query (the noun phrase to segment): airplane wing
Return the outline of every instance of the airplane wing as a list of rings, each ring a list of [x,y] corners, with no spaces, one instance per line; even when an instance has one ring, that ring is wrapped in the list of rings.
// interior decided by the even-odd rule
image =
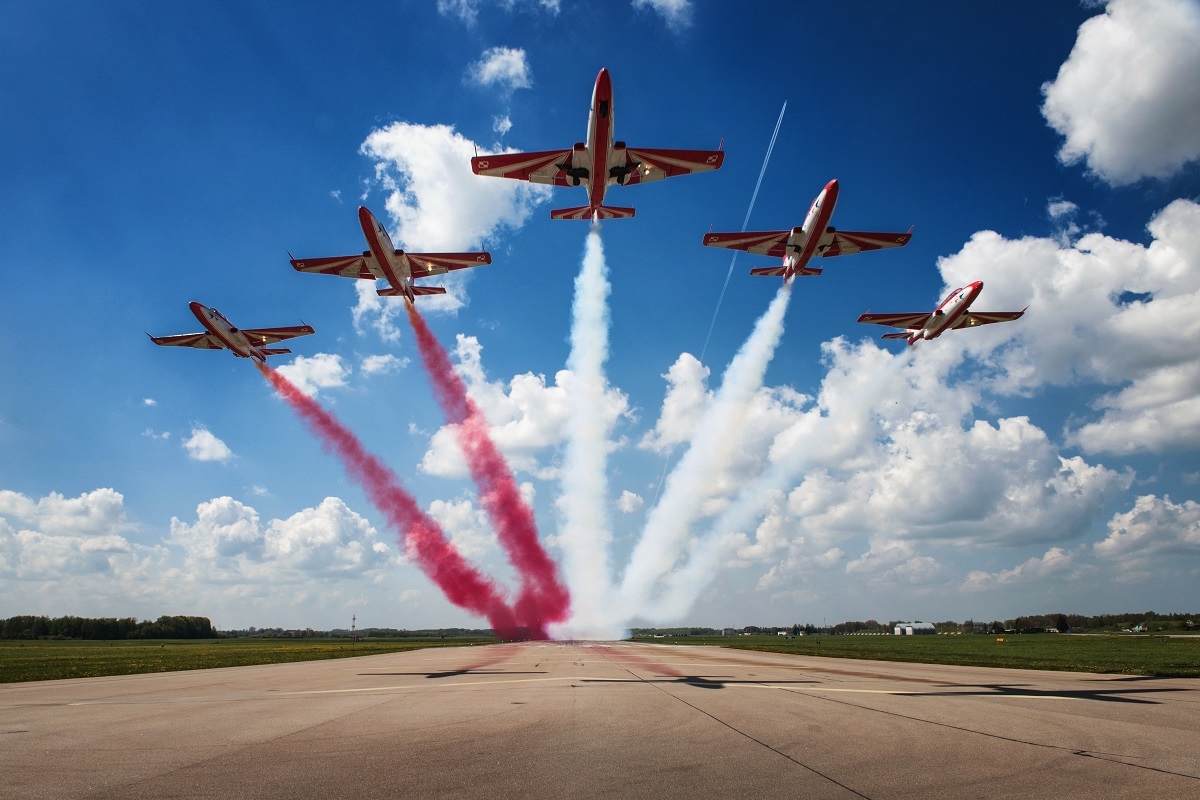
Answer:
[[[292,258],[290,262],[296,271],[335,275],[346,277],[371,280],[384,277],[382,271],[379,271],[374,258],[369,252],[354,255],[301,259]]]
[[[1024,314],[1026,309],[1016,312],[980,312],[968,311],[961,316],[952,327],[956,329],[974,327],[982,325],[1016,320]]]
[[[315,329],[308,325],[255,329],[242,329],[241,331],[251,342],[257,346],[269,344],[296,337],[314,333]]]
[[[754,254],[781,257],[785,256],[787,240],[791,233],[791,229],[782,231],[726,233],[707,233],[701,241],[706,246],[718,247],[741,250]]]
[[[473,172],[478,175],[509,178],[543,184],[562,186],[579,185],[571,183],[569,178],[559,165],[572,163],[573,150],[564,150],[498,154],[473,157],[471,163]]]
[[[150,336],[151,340],[157,345],[168,346],[182,346],[203,349],[210,349],[217,350],[224,349],[225,345],[213,334],[205,332],[188,334],[164,336],[160,337]]]
[[[443,253],[429,254],[405,253],[410,262],[411,277],[415,279],[444,274],[449,271],[475,267],[491,263],[491,255],[486,252],[468,252],[466,253]]]
[[[643,149],[627,148],[626,153],[626,167],[630,169],[625,185],[630,185],[660,180],[665,178],[718,169],[723,164],[724,151],[681,150],[667,149]]]
[[[911,233],[886,233],[845,231],[828,229],[818,244],[818,252],[825,257],[854,254],[864,251],[904,246],[911,238]]]
[[[861,323],[879,324],[902,329],[917,329],[922,328],[930,316],[930,312],[917,312],[915,313],[886,313],[878,314],[866,313],[860,316],[857,321]]]

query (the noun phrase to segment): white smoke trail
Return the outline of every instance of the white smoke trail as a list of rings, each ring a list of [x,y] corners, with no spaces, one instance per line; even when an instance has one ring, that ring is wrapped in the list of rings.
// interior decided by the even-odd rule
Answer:
[[[755,481],[744,488],[725,511],[713,523],[708,533],[697,542],[687,562],[668,577],[663,593],[641,609],[641,616],[656,624],[669,624],[683,618],[715,576],[720,564],[739,540],[735,535],[754,524],[769,501],[792,487],[797,477],[837,445],[847,424],[865,424],[871,411],[884,396],[895,388],[894,377],[911,361],[912,349],[907,349],[893,358],[881,369],[873,372],[864,384],[848,396],[848,401],[829,409],[828,416],[821,418],[803,441],[803,447],[794,448],[792,453],[773,461]],[[790,430],[777,436],[774,451]]]
[[[638,614],[648,599],[655,582],[673,567],[697,517],[713,477],[729,465],[736,446],[744,408],[760,387],[783,331],[783,321],[791,293],[790,284],[783,284],[768,309],[756,324],[754,330],[727,367],[719,390],[697,427],[688,450],[667,479],[663,495],[650,513],[642,536],[635,547],[619,589],[617,606],[612,609],[624,622]]]
[[[608,555],[612,535],[607,510],[608,486],[606,468],[608,445],[604,409],[606,382],[603,367],[608,355],[608,300],[611,290],[598,224],[594,222],[587,238],[582,268],[576,280],[570,339],[571,351],[567,365],[573,376],[569,388],[570,409],[558,507],[563,519],[558,540],[563,554],[563,574],[572,594],[572,617],[555,630],[556,638],[618,638],[623,630],[606,627],[600,620],[600,611],[607,606],[611,590]]]

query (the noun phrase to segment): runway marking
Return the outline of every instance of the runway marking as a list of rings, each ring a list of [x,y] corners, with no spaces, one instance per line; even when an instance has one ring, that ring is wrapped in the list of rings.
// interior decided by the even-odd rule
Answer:
[[[500,684],[507,684],[533,682],[573,681],[592,680],[592,679],[575,676],[565,676],[563,677],[536,678],[487,681],[475,681],[443,683],[417,683],[392,686],[321,690],[314,690],[276,693],[280,696],[347,693],[359,692],[388,691],[404,689],[427,689],[457,686],[490,686]]]

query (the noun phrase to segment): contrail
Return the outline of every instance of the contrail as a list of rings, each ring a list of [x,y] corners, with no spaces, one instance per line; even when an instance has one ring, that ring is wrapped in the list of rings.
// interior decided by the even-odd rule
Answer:
[[[480,500],[510,561],[521,576],[521,588],[514,605],[519,623],[535,631],[539,638],[546,638],[546,625],[566,620],[570,609],[570,594],[559,578],[557,566],[541,544],[533,512],[521,496],[511,469],[491,438],[487,420],[468,395],[465,384],[455,371],[447,353],[411,303],[406,303],[409,319],[414,329],[422,361],[432,382],[435,396],[449,425],[453,426],[472,477],[478,487]]]
[[[608,300],[611,290],[598,222],[594,222],[587,238],[581,271],[576,279],[570,339],[571,349],[567,364],[572,376],[569,392],[570,411],[566,425],[566,444],[561,479],[562,492],[558,504],[563,519],[558,541],[564,557],[564,573],[571,587],[574,614],[565,627],[572,637],[616,636],[622,631],[603,628],[599,616],[611,593],[608,552],[612,536],[606,501],[608,492],[607,471],[608,430],[603,421],[606,383],[603,367],[608,357]]]
[[[256,361],[256,367],[320,439],[324,448],[340,457],[347,473],[361,484],[370,500],[399,535],[402,546],[452,603],[487,618],[498,636],[507,640],[526,635],[499,588],[466,561],[448,539],[437,522],[422,511],[413,496],[403,488],[398,477],[374,456],[367,452],[359,440],[331,414],[274,370]]]
[[[642,608],[643,617],[657,624],[669,624],[683,618],[715,576],[728,547],[731,535],[753,526],[770,498],[788,490],[802,472],[827,455],[829,450],[836,447],[846,424],[864,423],[871,410],[893,386],[893,377],[910,362],[912,354],[910,349],[892,358],[849,396],[846,402],[830,408],[828,416],[820,420],[820,426],[803,440],[803,447],[774,460],[755,481],[742,489],[729,507],[713,523],[709,532],[696,543],[687,562],[667,578],[663,594]],[[778,446],[786,431],[777,437],[773,450]]]
[[[784,283],[772,303],[756,324],[754,330],[727,367],[720,388],[699,423],[688,450],[667,479],[663,496],[650,513],[642,537],[636,545],[620,586],[620,607],[614,610],[628,618],[635,616],[648,599],[655,582],[673,567],[707,496],[711,479],[727,466],[734,453],[745,407],[760,387],[767,368],[783,332],[783,320],[791,294],[791,284]]]

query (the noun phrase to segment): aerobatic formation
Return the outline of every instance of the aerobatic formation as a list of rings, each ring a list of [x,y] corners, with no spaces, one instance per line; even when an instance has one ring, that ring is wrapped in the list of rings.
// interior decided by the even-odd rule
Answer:
[[[728,367],[702,429],[709,434],[694,441],[670,475],[619,585],[608,576],[606,548],[612,537],[604,518],[606,483],[603,433],[592,424],[606,388],[602,365],[607,356],[607,302],[610,288],[599,237],[599,220],[634,217],[634,209],[603,204],[609,185],[627,186],[721,168],[725,151],[633,148],[614,138],[613,83],[607,69],[601,69],[595,82],[585,141],[563,150],[476,156],[470,160],[474,174],[587,189],[588,205],[553,210],[550,218],[592,220],[583,270],[577,280],[569,363],[578,383],[563,472],[563,526],[559,536],[566,579],[541,542],[532,508],[520,493],[514,473],[492,439],[488,423],[414,304],[418,296],[445,293],[447,289],[414,281],[491,263],[489,252],[411,254],[395,247],[384,225],[364,206],[357,213],[368,248],[360,254],[289,259],[295,271],[387,282],[377,293],[384,297],[403,297],[423,364],[447,425],[453,428],[483,508],[521,583],[514,597],[470,563],[394,474],[327,410],[266,364],[267,357],[291,352],[276,343],[316,332],[310,325],[240,330],[215,308],[189,303],[204,332],[150,338],[157,345],[230,350],[235,356],[252,359],[267,380],[360,485],[398,537],[400,546],[452,603],[487,620],[502,639],[549,638],[552,625],[568,635],[618,635],[631,619],[677,617],[705,574],[715,570],[717,533],[755,509],[747,497],[734,504],[682,566],[678,565],[699,512],[698,492],[736,445],[742,407],[758,389],[781,336],[793,278],[822,274],[811,260],[907,245],[912,234],[837,230],[830,223],[839,192],[838,180],[830,180],[813,202],[802,225],[779,231],[706,233],[701,244],[780,258],[779,265],[751,268],[750,275],[783,277],[778,295]],[[944,331],[1014,320],[1025,312],[971,312],[984,283],[977,281],[951,292],[932,312],[864,314],[857,321],[900,328],[884,339],[906,338],[909,345],[939,337]]]

